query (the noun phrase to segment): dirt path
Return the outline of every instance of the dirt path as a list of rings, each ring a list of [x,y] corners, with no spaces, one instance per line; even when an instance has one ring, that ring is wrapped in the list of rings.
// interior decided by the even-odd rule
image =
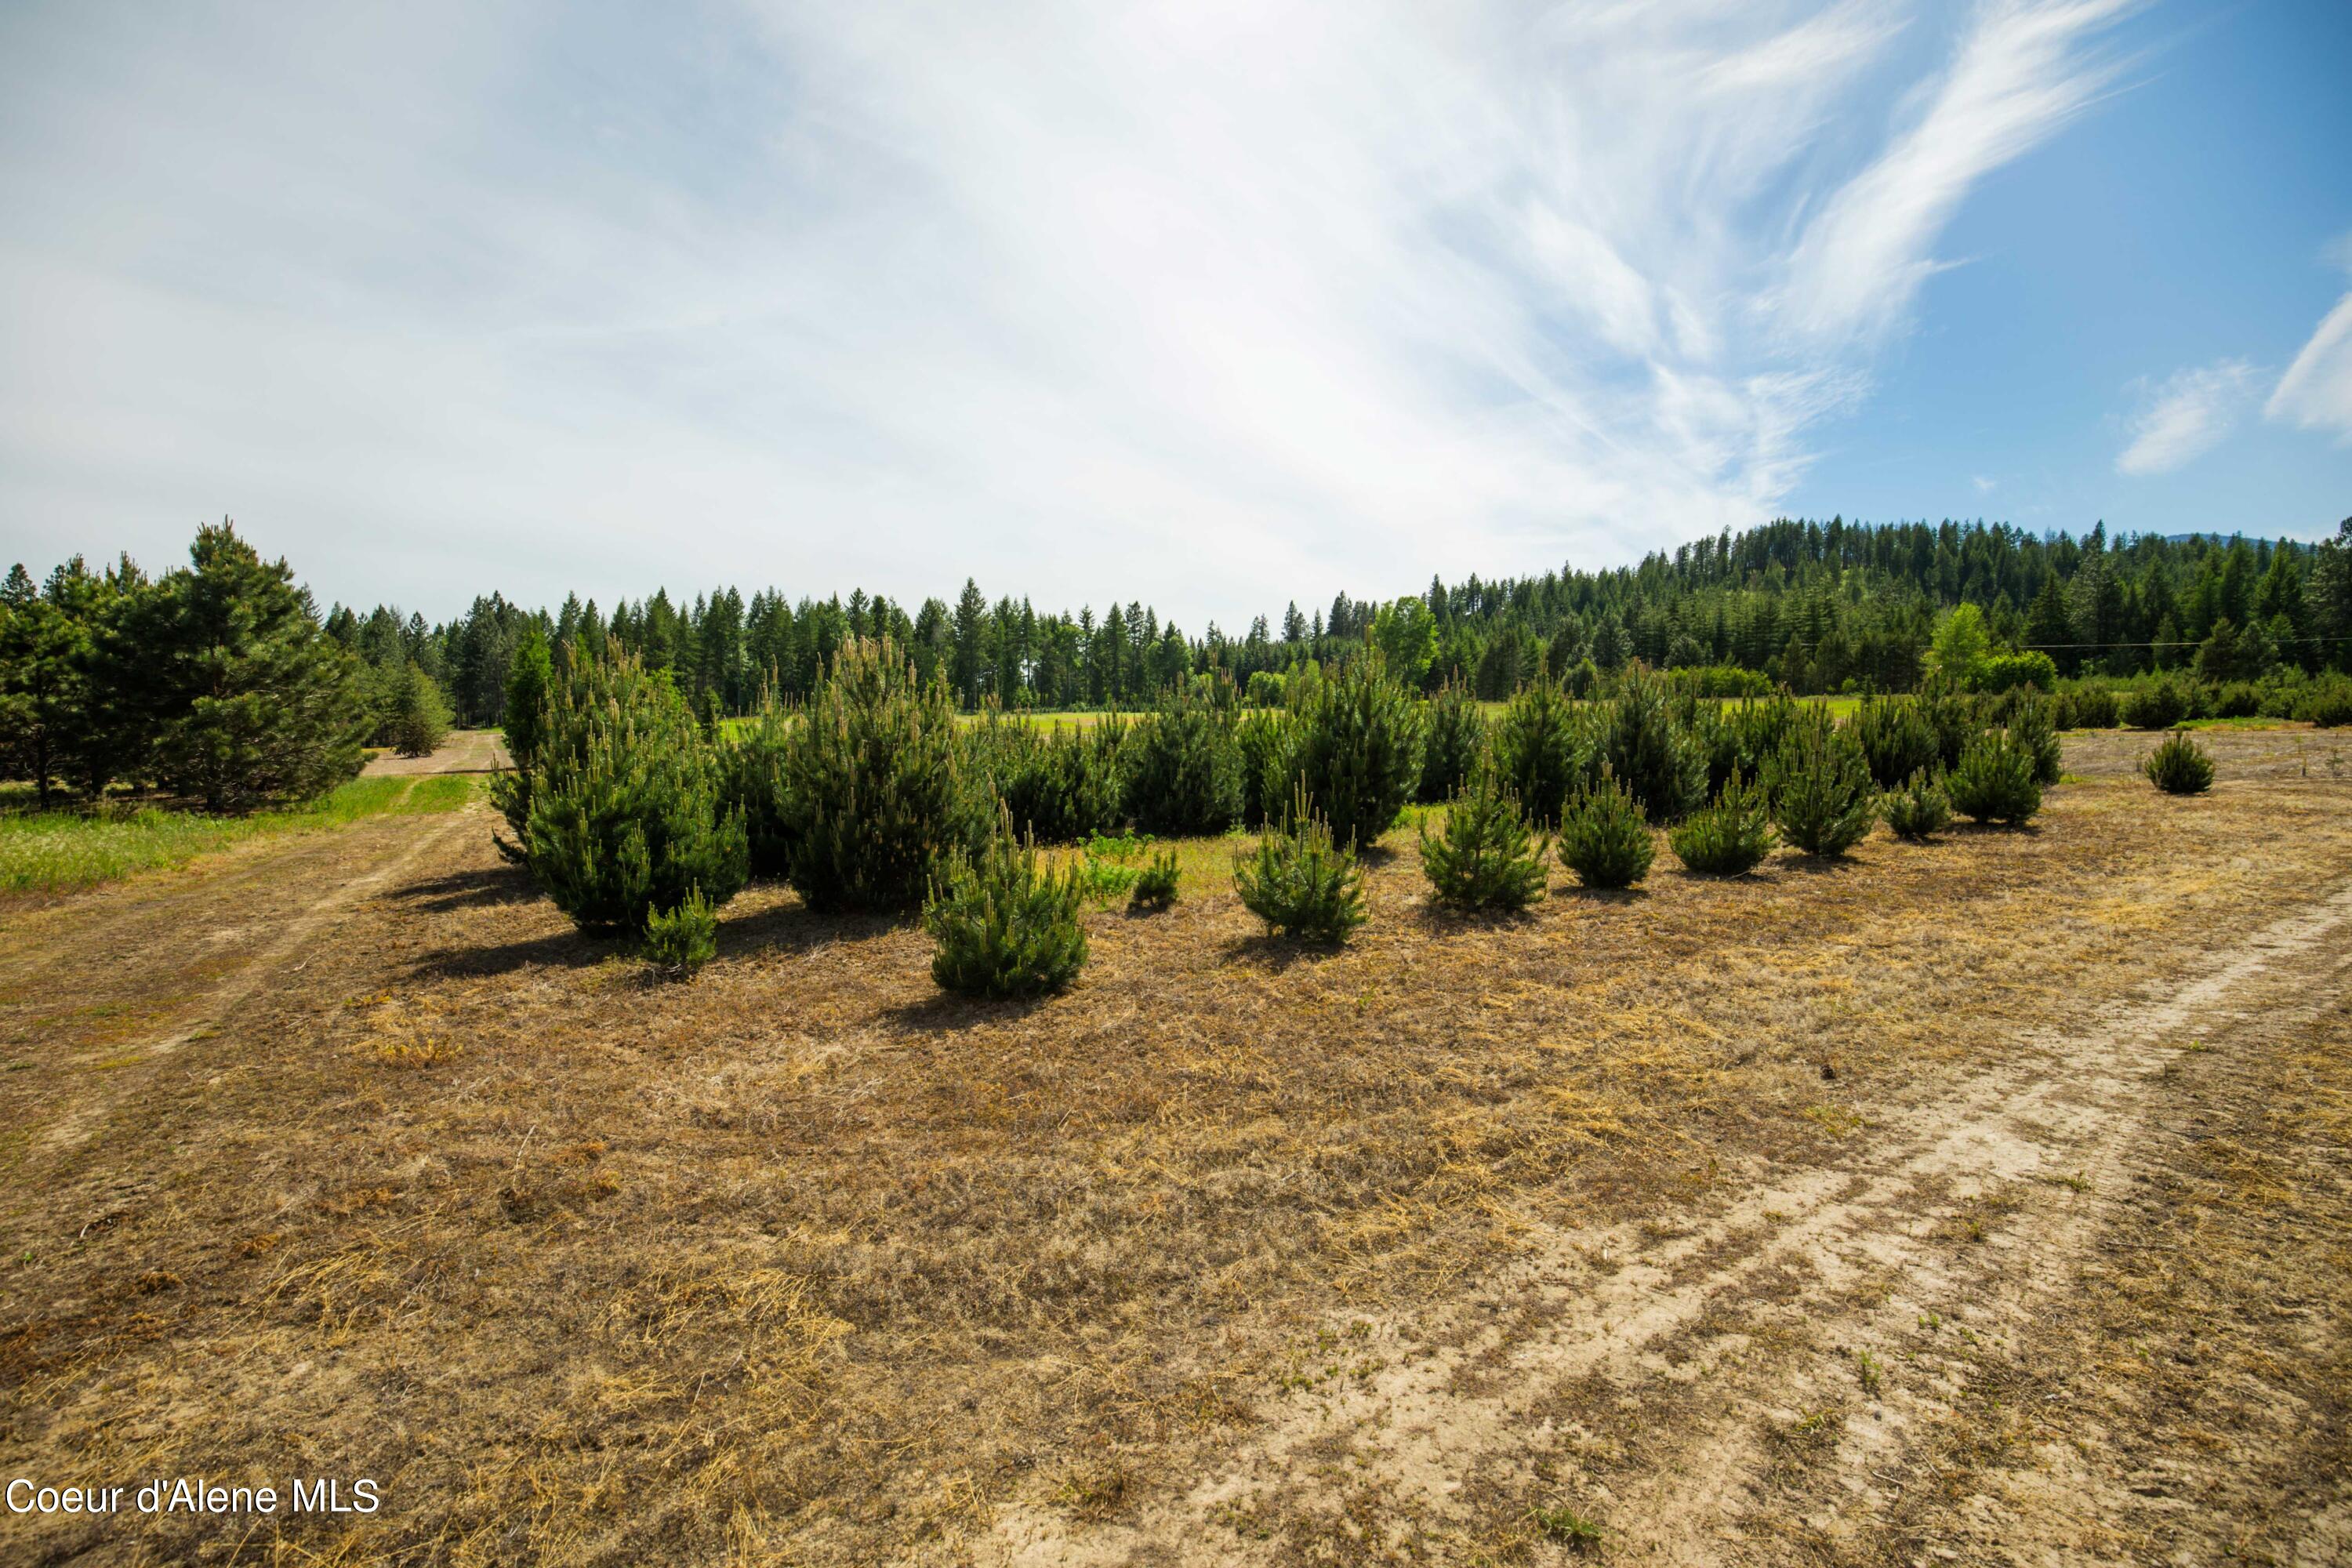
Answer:
[[[454,731],[436,752],[426,757],[404,757],[388,752],[369,761],[363,771],[367,776],[492,772],[510,765],[500,734],[491,731]]]
[[[1211,1475],[1128,1524],[1087,1528],[1049,1510],[1003,1509],[982,1560],[1008,1563],[1212,1563],[1293,1561],[1307,1542],[1356,1541],[1366,1561],[1454,1558],[1445,1543],[1478,1492],[1552,1486],[1561,1501],[1530,1533],[1605,1546],[1611,1561],[1666,1564],[1805,1559],[1910,1562],[1922,1543],[1965,1561],[2080,1561],[2081,1527],[2133,1488],[2080,1484],[2003,1496],[1936,1496],[1930,1529],[1917,1489],[1931,1470],[1951,1479],[1947,1446],[1984,1353],[2030,1365],[2029,1344],[2161,1157],[2159,1122],[2180,1053],[2251,1045],[2250,1017],[2274,1041],[2343,1012],[2351,887],[2267,925],[2169,992],[2112,1008],[2095,1031],[2039,1042],[1934,1102],[1873,1108],[1850,1159],[1796,1173],[1756,1169],[1707,1219],[1679,1234],[1552,1232],[1531,1256],[1434,1317],[1355,1325],[1334,1342],[1331,1360],[1378,1370],[1286,1401]],[[2284,1540],[2324,1540],[2310,1562],[2344,1561],[2352,1545],[2343,1498],[2315,1500],[2313,1519],[2268,1521]],[[2210,1489],[2234,1462],[2226,1444],[2179,1457],[2168,1492],[2202,1465]]]

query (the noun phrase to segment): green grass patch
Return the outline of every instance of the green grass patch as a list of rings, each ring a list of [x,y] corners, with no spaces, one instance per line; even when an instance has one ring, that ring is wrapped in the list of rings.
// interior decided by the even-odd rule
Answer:
[[[0,816],[0,892],[61,894],[154,870],[174,867],[250,838],[276,834],[341,826],[377,816],[435,814],[460,808],[481,788],[479,779],[463,775],[397,775],[354,779],[312,803],[237,817],[113,802],[88,810],[10,810]]]

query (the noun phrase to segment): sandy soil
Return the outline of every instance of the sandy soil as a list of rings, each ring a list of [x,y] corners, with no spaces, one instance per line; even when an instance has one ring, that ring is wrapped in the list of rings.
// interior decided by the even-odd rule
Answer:
[[[2159,799],[2129,773],[2147,737],[2070,737],[2067,785],[2032,833],[1966,833],[1923,850],[1876,837],[1843,869],[1784,858],[1734,883],[1660,871],[1639,896],[1555,895],[1525,921],[1464,924],[1427,910],[1408,848],[1373,874],[1374,924],[1338,956],[1271,948],[1202,872],[1171,918],[1089,917],[1095,963],[1072,994],[1030,1009],[950,1003],[930,989],[919,932],[807,917],[787,893],[757,889],[730,908],[719,962],[690,987],[651,984],[626,953],[575,936],[489,848],[486,808],[260,844],[114,889],[0,912],[0,1479],[377,1477],[389,1500],[374,1518],[0,1519],[0,1561],[1034,1563],[2330,1563],[2352,1560],[2352,787],[2341,739],[2291,731],[2210,734],[2222,783],[2204,800]]]
[[[500,735],[491,731],[452,731],[441,747],[428,757],[405,757],[386,752],[369,760],[362,772],[369,776],[448,773],[489,773],[510,765]]]

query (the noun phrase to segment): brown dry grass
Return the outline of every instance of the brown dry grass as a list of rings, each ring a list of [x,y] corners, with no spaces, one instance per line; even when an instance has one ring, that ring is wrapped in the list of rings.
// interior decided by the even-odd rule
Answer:
[[[1430,909],[1406,835],[1370,877],[1371,925],[1336,954],[1268,943],[1219,879],[1228,845],[1187,846],[1187,899],[1165,916],[1088,915],[1095,959],[1072,993],[1032,1005],[967,1004],[934,991],[921,933],[877,922],[814,921],[786,893],[755,889],[727,911],[719,957],[692,985],[649,984],[634,958],[578,936],[488,851],[487,814],[425,852],[301,960],[169,1053],[142,1046],[195,1015],[240,944],[213,933],[282,921],[318,888],[415,845],[389,824],[11,917],[0,985],[9,1270],[0,1309],[0,1471],[50,1478],[373,1476],[389,1500],[377,1518],[9,1524],[39,1553],[344,1561],[950,1561],[1011,1500],[1099,1520],[1171,1485],[1299,1380],[1347,1375],[1350,1321],[1459,1292],[1520,1247],[1530,1226],[1675,1219],[1715,1188],[1853,1139],[2034,1030],[2089,1016],[2268,908],[2352,872],[2352,782],[2324,775],[2325,735],[2210,734],[2224,773],[2210,798],[2160,798],[2127,772],[2137,737],[2069,740],[2070,785],[2032,832],[1964,832],[1921,849],[1880,836],[1832,868],[1784,855],[1729,883],[1661,869],[1633,895],[1585,895],[1556,871],[1553,896],[1524,920],[1461,921]],[[1515,1510],[1496,1541],[1517,1555],[1532,1539]]]

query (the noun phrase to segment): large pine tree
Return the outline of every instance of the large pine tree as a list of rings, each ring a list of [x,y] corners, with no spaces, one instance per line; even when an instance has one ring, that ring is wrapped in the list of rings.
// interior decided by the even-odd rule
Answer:
[[[368,720],[354,658],[324,635],[309,592],[297,587],[286,562],[266,563],[226,521],[199,529],[189,564],[125,599],[100,646],[96,665],[114,703],[152,738],[152,770],[167,784],[216,811],[244,812],[272,802],[310,798],[354,775],[362,759],[361,741]]]

